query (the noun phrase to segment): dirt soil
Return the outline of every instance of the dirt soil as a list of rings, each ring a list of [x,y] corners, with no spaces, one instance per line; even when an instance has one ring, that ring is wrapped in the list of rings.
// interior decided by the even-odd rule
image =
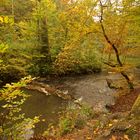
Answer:
[[[132,106],[140,93],[140,87],[136,87],[138,88],[134,89],[134,91],[131,91],[127,93],[126,94],[119,97],[117,99],[115,103],[116,104],[112,106],[111,105],[110,110],[112,113],[117,112],[123,112],[130,111],[132,107]]]
[[[110,107],[110,111],[113,113],[122,112],[126,112],[131,110],[132,106],[140,93],[140,87],[137,87],[136,89],[130,92],[126,93],[126,94],[119,97],[117,99],[114,105]],[[93,133],[94,132],[90,132],[90,129],[86,127],[84,129],[67,135],[62,138],[59,139],[62,140],[93,140],[95,139]],[[131,139],[127,138],[127,135],[121,134],[116,134],[116,137],[115,134],[113,135],[109,138],[109,137],[106,139],[102,139],[102,138],[98,140],[129,140]],[[93,124],[94,126],[94,123],[90,123]]]

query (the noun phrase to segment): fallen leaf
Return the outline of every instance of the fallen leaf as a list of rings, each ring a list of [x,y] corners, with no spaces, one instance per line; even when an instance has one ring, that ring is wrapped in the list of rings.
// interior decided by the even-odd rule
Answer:
[[[126,140],[130,140],[128,136],[129,135],[124,135],[124,137]]]
[[[118,120],[116,119],[114,119],[113,122],[118,122]]]
[[[116,140],[116,138],[113,134],[110,140]]]
[[[113,124],[110,123],[108,126],[111,127]]]

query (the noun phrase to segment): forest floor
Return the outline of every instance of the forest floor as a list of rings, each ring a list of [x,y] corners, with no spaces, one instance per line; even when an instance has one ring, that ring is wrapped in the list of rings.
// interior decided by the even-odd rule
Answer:
[[[131,119],[127,116],[129,116],[130,109],[131,111],[132,106],[140,93],[140,86],[133,91],[127,93],[118,97],[114,105],[110,106],[110,108],[111,114],[106,115],[104,114],[105,117],[99,120],[103,121],[103,123],[104,123],[105,120],[107,124],[103,124],[104,125],[104,126],[97,127],[95,130],[92,126],[92,125],[94,126],[96,122],[96,119],[94,119],[88,122],[89,125],[86,126],[82,129],[81,130],[77,130],[72,133],[60,138],[59,140],[134,140],[140,140],[140,122],[139,120],[137,124],[133,124],[133,120],[132,122],[127,120]],[[134,127],[136,127],[135,131],[134,128]],[[99,115],[99,117],[97,119],[101,117]],[[104,128],[105,130],[105,131],[103,130]],[[118,126],[119,125],[121,126]],[[134,131],[136,132],[133,132]]]
[[[118,97],[115,103],[115,105],[112,105],[110,108],[110,110],[112,113],[117,112],[123,112],[130,111],[132,107],[132,106],[140,93],[140,87],[137,88],[133,91],[131,91],[125,94]]]

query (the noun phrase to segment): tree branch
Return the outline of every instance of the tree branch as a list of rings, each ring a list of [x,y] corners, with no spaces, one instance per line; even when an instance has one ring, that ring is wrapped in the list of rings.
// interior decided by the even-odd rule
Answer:
[[[103,61],[103,63],[111,67],[117,67],[117,64],[111,64],[113,63]]]

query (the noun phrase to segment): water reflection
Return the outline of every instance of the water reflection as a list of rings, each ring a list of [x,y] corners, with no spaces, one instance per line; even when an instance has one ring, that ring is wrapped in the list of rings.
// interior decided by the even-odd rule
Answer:
[[[25,117],[28,117],[33,118],[35,116],[41,116],[40,118],[45,120],[44,122],[40,122],[36,125],[35,132],[36,133],[41,133],[45,130],[47,129],[48,124],[53,123],[57,123],[58,121],[59,112],[65,110],[68,103],[67,101],[58,97],[54,95],[47,96],[42,93],[35,91],[29,90],[24,91],[27,92],[30,96],[25,102],[22,107],[22,112],[25,113]]]

